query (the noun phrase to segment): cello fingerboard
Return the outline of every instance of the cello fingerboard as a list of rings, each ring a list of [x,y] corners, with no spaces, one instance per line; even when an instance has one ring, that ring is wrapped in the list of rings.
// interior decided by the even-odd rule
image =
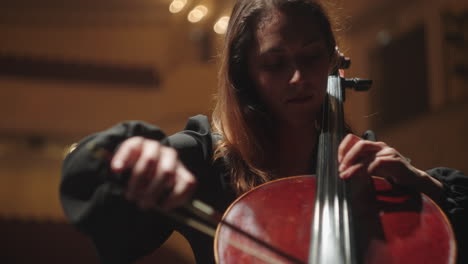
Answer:
[[[338,165],[338,147],[344,135],[344,124],[343,105],[344,97],[340,77],[332,75],[328,79],[327,96],[323,111],[322,128],[319,139],[319,143],[317,159],[317,179],[314,217],[312,223],[312,232],[308,262],[316,264],[334,263],[345,264],[353,264],[357,263],[355,253],[352,247],[353,234],[350,209],[346,182],[339,178]]]

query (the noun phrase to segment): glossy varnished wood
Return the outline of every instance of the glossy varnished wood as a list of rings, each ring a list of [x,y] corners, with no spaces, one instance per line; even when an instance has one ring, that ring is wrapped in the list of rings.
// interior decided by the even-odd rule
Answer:
[[[371,193],[356,196],[353,202],[353,214],[359,252],[359,263],[382,263],[386,264],[401,263],[455,263],[455,242],[452,229],[445,216],[437,205],[426,196],[395,188],[383,179],[374,178],[374,188]],[[287,254],[307,263],[314,207],[315,187],[316,181],[315,176],[298,176],[278,180],[262,185],[243,195],[232,204],[223,217],[224,221],[232,224]],[[215,255],[218,263],[292,263],[287,259],[223,225],[219,225],[215,240]],[[240,250],[232,244],[244,246],[250,253]]]

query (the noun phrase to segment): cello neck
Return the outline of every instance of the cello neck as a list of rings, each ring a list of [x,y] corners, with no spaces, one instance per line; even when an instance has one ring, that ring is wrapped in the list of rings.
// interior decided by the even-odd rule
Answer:
[[[326,263],[349,264],[357,263],[355,251],[353,248],[353,232],[351,220],[351,215],[346,182],[340,179],[338,169],[338,147],[344,136],[344,121],[343,106],[344,96],[342,86],[342,78],[336,75],[331,75],[328,79],[327,95],[323,110],[322,127],[319,139],[316,173],[317,179],[314,218],[312,224],[312,240],[310,244],[309,257],[309,263],[322,264]]]

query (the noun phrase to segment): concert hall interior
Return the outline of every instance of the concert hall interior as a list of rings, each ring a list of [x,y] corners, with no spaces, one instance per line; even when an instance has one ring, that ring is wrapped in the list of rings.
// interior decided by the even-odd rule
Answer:
[[[73,144],[87,135],[110,127],[123,120],[142,120],[159,126],[168,134],[182,129],[188,117],[198,114],[211,115],[217,83],[218,56],[233,1],[229,0],[114,0],[110,1],[76,0],[65,1],[51,0],[18,0],[3,2],[0,11],[0,221],[0,263],[98,263],[91,242],[66,221],[60,204],[58,191],[62,160]],[[333,9],[330,15],[339,17],[337,31],[340,50],[353,61],[351,68],[345,72],[346,76],[372,79],[375,83],[369,92],[348,91],[345,106],[346,120],[358,136],[368,129],[376,131],[378,138],[394,146],[420,168],[446,166],[468,172],[468,0],[326,0]],[[139,263],[194,263],[193,255],[182,235],[174,234],[162,248]]]

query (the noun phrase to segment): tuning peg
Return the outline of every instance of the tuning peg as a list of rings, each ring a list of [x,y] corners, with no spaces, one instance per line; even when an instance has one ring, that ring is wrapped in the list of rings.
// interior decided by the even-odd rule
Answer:
[[[346,79],[343,79],[342,86],[344,88],[350,88],[355,90],[356,91],[366,91],[370,89],[372,85],[372,80],[356,78],[350,78]]]

